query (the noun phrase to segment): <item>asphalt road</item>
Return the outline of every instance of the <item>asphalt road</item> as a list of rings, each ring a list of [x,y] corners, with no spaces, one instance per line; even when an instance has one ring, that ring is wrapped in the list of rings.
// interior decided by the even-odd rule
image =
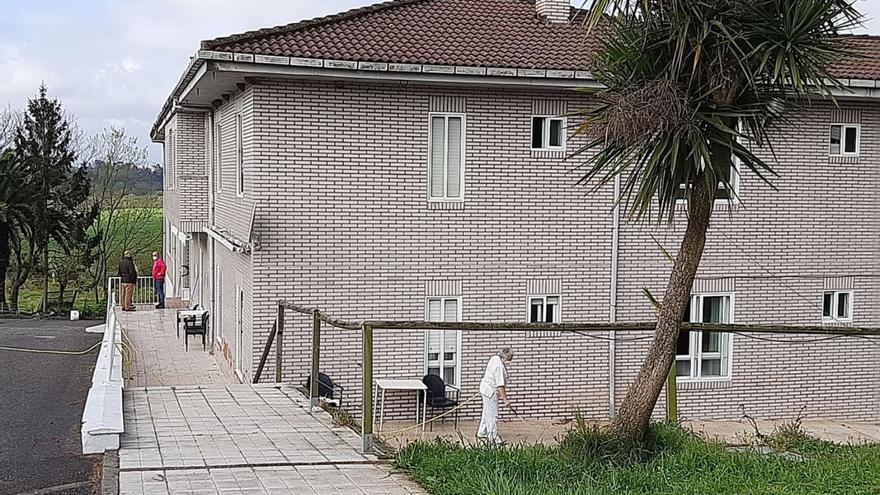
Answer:
[[[80,421],[98,352],[97,348],[87,354],[75,356],[16,352],[0,349],[0,495],[27,494],[92,494],[94,488],[91,482],[100,467],[100,456],[85,456],[81,454]],[[100,322],[89,321],[25,320],[0,319],[0,347],[82,351],[101,340],[100,334],[88,334],[83,329]]]

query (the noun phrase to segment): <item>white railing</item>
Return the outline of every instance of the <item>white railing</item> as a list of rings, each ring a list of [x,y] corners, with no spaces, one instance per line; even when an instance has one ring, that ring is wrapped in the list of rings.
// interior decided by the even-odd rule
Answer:
[[[138,277],[135,287],[132,304],[150,304],[154,305],[158,303],[158,298],[155,292],[153,278],[151,277]],[[117,302],[121,301],[121,281],[120,277],[110,277],[108,280],[108,301],[110,298],[110,293],[114,294]]]
[[[108,280],[107,314],[104,326],[103,339],[93,375],[91,387],[88,394],[83,414],[81,431],[83,454],[101,453],[107,450],[119,449],[119,435],[124,431],[122,407],[123,370],[121,327],[117,319],[115,309],[117,293],[112,290],[113,279]]]

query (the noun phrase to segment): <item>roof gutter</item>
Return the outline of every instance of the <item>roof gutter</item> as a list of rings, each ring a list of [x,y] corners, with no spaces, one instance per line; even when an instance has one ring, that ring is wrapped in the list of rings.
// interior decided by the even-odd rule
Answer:
[[[192,56],[188,65],[159,114],[151,132],[151,138],[155,141],[162,141],[161,132],[175,111],[175,105],[189,93],[209,69],[270,76],[316,77],[386,81],[408,81],[438,84],[469,84],[486,85],[599,89],[603,87],[589,71],[570,69],[536,69],[397,63],[305,58],[200,50]],[[880,80],[843,78],[838,81],[847,88],[830,90],[832,96],[844,98],[880,98]],[[208,66],[209,61],[213,61],[213,67]]]

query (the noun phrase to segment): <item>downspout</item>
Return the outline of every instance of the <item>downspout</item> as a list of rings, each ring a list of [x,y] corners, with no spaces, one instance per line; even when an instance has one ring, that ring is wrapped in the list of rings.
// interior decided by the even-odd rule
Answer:
[[[617,322],[618,265],[619,255],[619,237],[620,219],[619,214],[620,176],[616,175],[614,179],[614,198],[612,234],[610,295],[609,308],[609,322],[613,324]],[[609,417],[612,418],[616,415],[615,386],[616,377],[615,373],[616,363],[616,331],[612,329],[609,333],[609,395],[608,399]]]

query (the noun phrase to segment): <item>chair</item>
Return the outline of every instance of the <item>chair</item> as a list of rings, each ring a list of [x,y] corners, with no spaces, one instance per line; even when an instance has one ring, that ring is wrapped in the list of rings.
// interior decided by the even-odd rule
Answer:
[[[427,388],[427,405],[431,410],[431,417],[434,417],[434,409],[444,410],[453,408],[459,406],[460,394],[460,389],[454,386],[445,384],[444,380],[438,375],[429,374],[424,376],[423,381]],[[458,426],[458,411],[456,410],[454,416],[454,423],[456,430]],[[450,390],[454,393],[454,398],[449,398],[446,392]],[[431,431],[433,427],[433,421],[430,425]]]
[[[181,310],[177,310],[176,314],[177,324],[177,336],[179,339],[180,333],[180,325],[183,320],[180,315]],[[200,306],[197,302],[193,307],[188,309],[194,311],[199,309]],[[195,317],[188,317],[184,319],[195,319]]]
[[[319,373],[318,378],[318,397],[322,399],[329,404],[335,407],[342,407],[342,397],[344,389],[340,384],[334,383],[329,376],[323,373]],[[309,374],[304,383],[304,392],[306,396],[310,396],[311,384],[311,377]]]
[[[206,351],[206,337],[209,315],[206,311],[198,322],[195,318],[188,318],[184,319],[185,350],[188,350],[188,337],[191,335],[202,335],[203,351]]]

